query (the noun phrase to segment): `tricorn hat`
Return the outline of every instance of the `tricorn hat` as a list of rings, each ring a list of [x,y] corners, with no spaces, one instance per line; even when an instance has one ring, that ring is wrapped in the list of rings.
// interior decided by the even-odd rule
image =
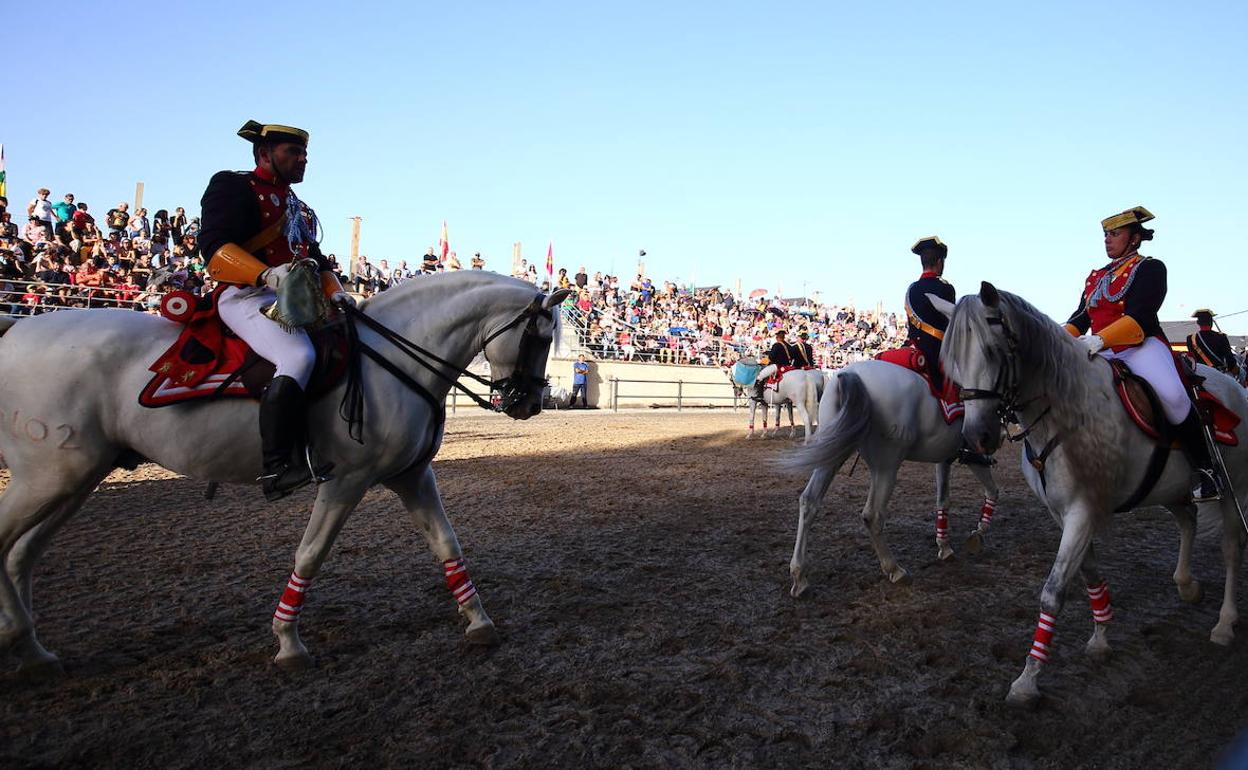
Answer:
[[[301,129],[289,126],[276,124],[262,124],[253,120],[248,120],[237,132],[239,136],[254,144],[262,142],[273,144],[286,143],[293,143],[306,147],[309,139],[309,133]]]
[[[911,249],[912,253],[921,256],[926,252],[933,251],[938,253],[943,258],[947,257],[948,247],[941,241],[939,237],[935,235],[922,238],[915,242]]]
[[[1101,222],[1104,231],[1109,231],[1133,224],[1142,224],[1155,218],[1145,207],[1137,206],[1105,219]]]
[[[1197,310],[1192,314],[1192,318],[1197,319],[1198,322],[1202,322],[1211,323],[1215,314],[1209,308],[1202,308]]]

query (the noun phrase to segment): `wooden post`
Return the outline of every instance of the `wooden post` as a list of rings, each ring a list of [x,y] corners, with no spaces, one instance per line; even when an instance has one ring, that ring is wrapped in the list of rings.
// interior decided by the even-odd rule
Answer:
[[[352,223],[351,228],[350,253],[348,275],[353,279],[357,277],[355,271],[358,260],[359,252],[359,241],[361,216],[349,217]]]
[[[142,208],[144,193],[144,183],[141,181],[136,182],[134,205],[134,212],[137,214],[138,209]]]

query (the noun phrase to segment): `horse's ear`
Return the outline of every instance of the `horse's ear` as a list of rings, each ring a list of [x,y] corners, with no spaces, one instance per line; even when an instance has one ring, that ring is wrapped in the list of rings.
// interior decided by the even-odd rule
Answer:
[[[998,308],[1000,303],[1000,296],[998,290],[990,282],[982,281],[979,295],[985,306],[992,308]]]
[[[559,289],[546,297],[542,304],[543,309],[550,309],[557,306],[573,293],[571,289]]]
[[[928,293],[926,295],[929,301],[935,309],[943,314],[947,318],[951,318],[955,308],[954,304],[936,295]]]

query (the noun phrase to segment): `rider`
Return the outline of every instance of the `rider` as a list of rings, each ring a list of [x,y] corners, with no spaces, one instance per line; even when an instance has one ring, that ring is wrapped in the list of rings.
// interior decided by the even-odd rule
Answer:
[[[948,323],[948,317],[933,306],[927,295],[932,294],[952,303],[956,302],[955,288],[941,277],[944,271],[948,248],[936,235],[917,240],[910,251],[920,257],[923,271],[919,279],[913,282],[906,291],[905,306],[908,322],[908,338],[924,355],[928,372],[936,392],[943,392],[944,374],[940,364],[940,350]]]
[[[775,331],[775,340],[768,355],[769,364],[762,369],[756,377],[755,394],[757,400],[762,401],[764,396],[764,388],[766,380],[772,376],[782,367],[791,367],[793,358],[791,347],[786,341],[786,332],[783,328]]]
[[[1191,316],[1196,319],[1199,328],[1197,332],[1187,337],[1187,350],[1198,361],[1237,378],[1239,371],[1239,366],[1226,335],[1212,329],[1214,313],[1208,309],[1199,309]]]
[[[1158,396],[1168,421],[1177,427],[1177,435],[1194,470],[1192,495],[1195,502],[1220,499],[1218,485],[1200,417],[1181,381],[1157,316],[1167,292],[1167,271],[1162,261],[1138,254],[1141,242],[1153,239],[1153,231],[1142,226],[1155,217],[1141,205],[1102,220],[1105,249],[1111,263],[1091,272],[1086,280],[1078,308],[1066,324],[1067,330],[1085,346],[1090,356],[1098,353],[1106,359],[1123,359],[1134,373],[1148,381]],[[1081,336],[1090,329],[1091,336]]]
[[[796,366],[803,369],[812,369],[816,368],[813,349],[808,342],[809,334],[805,329],[798,333],[799,340],[792,345],[793,353],[793,361]]]
[[[202,226],[198,240],[203,254],[208,255],[207,273],[224,287],[217,290],[217,309],[222,322],[258,354],[274,364],[277,372],[262,396],[259,412],[264,468],[261,479],[266,499],[273,501],[322,476],[329,468],[314,468],[296,456],[302,449],[306,409],[304,392],[315,364],[316,353],[307,333],[301,329],[286,330],[261,312],[276,301],[276,291],[297,261],[311,258],[319,269],[322,288],[333,303],[353,303],[320,250],[317,240],[318,223],[314,211],[296,197],[290,186],[303,180],[307,159],[308,132],[297,128],[248,121],[237,133],[251,144],[256,168],[249,172],[219,171],[211,179],[201,201]]]

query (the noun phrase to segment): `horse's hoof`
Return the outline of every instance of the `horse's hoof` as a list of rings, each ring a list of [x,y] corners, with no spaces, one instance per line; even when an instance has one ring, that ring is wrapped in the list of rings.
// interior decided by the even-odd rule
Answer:
[[[469,626],[465,633],[465,637],[468,643],[479,646],[494,646],[500,643],[501,639],[492,622],[486,621],[478,624],[474,624]]]
[[[1033,687],[1029,687],[1019,686],[1016,682],[1010,689],[1005,700],[1007,704],[1020,708],[1032,708],[1039,702],[1040,694],[1038,690]]]
[[[1193,580],[1185,586],[1179,584],[1178,589],[1180,597],[1184,602],[1191,604],[1199,604],[1203,599],[1203,587],[1198,580]]]
[[[1218,624],[1212,631],[1210,635],[1210,641],[1220,646],[1229,646],[1232,642],[1234,638],[1234,631],[1228,626],[1224,627],[1222,624]]]
[[[276,656],[273,661],[277,668],[286,673],[293,674],[309,670],[314,667],[314,662],[311,656],[305,653],[285,656]]]
[[[29,682],[42,682],[56,679],[64,675],[64,668],[61,662],[54,655],[49,658],[19,665],[17,673],[22,680]]]
[[[1109,660],[1112,654],[1112,648],[1106,643],[1098,643],[1089,642],[1085,648],[1085,652],[1095,663],[1103,663]]]
[[[907,586],[912,584],[912,578],[909,572],[903,568],[899,568],[888,575],[890,582],[895,585],[900,585]]]
[[[808,581],[804,578],[794,578],[790,591],[791,598],[799,598],[804,594],[808,587]]]
[[[985,543],[985,534],[978,529],[973,531],[966,542],[966,546],[969,553],[973,555],[977,555],[983,551]]]
[[[946,543],[940,543],[938,546],[938,551],[937,558],[941,561],[946,561],[953,560],[956,555],[952,548]]]

